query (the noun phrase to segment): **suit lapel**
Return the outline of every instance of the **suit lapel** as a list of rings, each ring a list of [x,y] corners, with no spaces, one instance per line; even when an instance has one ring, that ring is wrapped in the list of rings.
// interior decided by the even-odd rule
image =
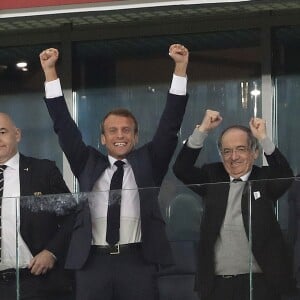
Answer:
[[[109,157],[105,157],[104,163],[99,160],[94,163],[96,163],[95,168],[91,175],[92,175],[92,177],[89,184],[90,184],[89,190],[93,190],[92,189],[95,183],[103,173],[109,166],[110,164],[108,158]]]
[[[133,171],[136,183],[138,187],[144,186],[142,180],[144,177],[142,173],[140,172],[145,172],[145,171],[142,167],[138,167],[138,162],[135,156],[131,154],[132,152],[128,155],[127,159],[130,164]]]
[[[20,184],[20,194],[21,196],[30,195],[33,193],[31,186],[31,166],[27,159],[24,155],[20,154],[19,170]]]
[[[249,233],[249,205],[252,205],[252,201],[253,190],[256,184],[256,182],[252,180],[256,180],[260,177],[258,173],[259,169],[257,166],[253,165],[253,167],[249,177],[246,184],[245,185],[242,197],[242,201],[241,205],[243,221],[244,222],[245,230],[248,237]],[[249,197],[251,197],[250,201],[249,202]]]

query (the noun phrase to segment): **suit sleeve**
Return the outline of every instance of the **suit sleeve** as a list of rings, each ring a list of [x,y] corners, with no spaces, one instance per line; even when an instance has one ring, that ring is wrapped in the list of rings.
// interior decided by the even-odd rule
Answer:
[[[278,148],[276,147],[274,151],[271,155],[265,155],[266,158],[270,168],[269,169],[270,171],[268,175],[269,178],[286,178],[293,177],[293,172],[287,160],[284,155],[280,152]]]
[[[64,97],[56,97],[58,98],[45,99],[49,114],[52,119],[55,133],[58,135],[59,143],[69,162],[71,167],[72,171],[77,178],[86,163],[87,157],[88,148],[83,141],[81,133],[78,128],[76,124],[72,118],[67,107]]]
[[[293,180],[293,172],[288,162],[284,156],[277,147],[271,155],[265,155],[268,163],[270,167],[267,167],[267,174],[266,179],[275,179],[269,182],[269,191],[273,198],[277,199],[283,195],[291,185]]]
[[[149,152],[153,163],[154,169],[156,176],[157,184],[160,184],[164,176],[168,170],[169,164],[177,146],[178,138],[177,134],[180,129],[185,111],[188,98],[187,94],[184,96],[175,95],[168,93],[166,105],[160,119],[159,124],[152,140],[150,144],[150,148]]]
[[[202,148],[195,149],[187,146],[187,143],[185,143],[178,155],[173,166],[173,171],[176,177],[180,180],[185,184],[198,184],[206,182],[206,178],[207,178],[204,173],[205,172],[201,172],[200,168],[195,166],[196,161],[200,153]]]
[[[52,216],[56,219],[57,228],[56,232],[53,236],[48,242],[45,248],[54,254],[58,260],[63,259],[66,253],[72,230],[75,219],[76,202],[69,190],[65,182],[61,173],[57,167],[54,162],[50,162],[48,169],[47,176],[49,179],[49,194],[53,194],[56,197],[60,197],[55,203],[56,208],[56,212],[59,212],[59,215]],[[49,201],[52,201],[51,196]]]

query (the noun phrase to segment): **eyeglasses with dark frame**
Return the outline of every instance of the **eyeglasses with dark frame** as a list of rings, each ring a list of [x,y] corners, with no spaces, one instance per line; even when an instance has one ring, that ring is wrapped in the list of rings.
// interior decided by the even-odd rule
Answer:
[[[221,152],[221,153],[224,158],[228,158],[232,156],[233,152],[234,153],[238,155],[245,155],[250,149],[249,147],[245,146],[239,146],[233,149],[227,148],[222,149]]]

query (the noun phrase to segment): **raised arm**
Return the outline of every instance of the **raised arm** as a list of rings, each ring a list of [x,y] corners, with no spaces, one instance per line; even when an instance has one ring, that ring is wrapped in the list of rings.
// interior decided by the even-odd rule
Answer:
[[[208,133],[214,129],[219,126],[222,121],[222,117],[218,111],[206,110],[205,114],[200,124],[196,125],[196,127],[191,135],[183,146],[176,159],[173,168],[174,173],[176,177],[186,184],[198,184],[207,182],[207,177],[206,173],[205,168],[202,168],[200,173],[200,168],[195,165],[196,161],[203,146],[206,137]]]
[[[76,124],[72,118],[69,111],[62,93],[61,85],[56,72],[56,66],[59,56],[59,51],[54,48],[48,48],[40,53],[40,63],[45,75],[45,85],[46,97],[45,99],[49,114],[53,122],[54,130],[58,136],[60,145],[69,162],[74,175],[78,177],[86,162],[88,148],[83,141],[82,136]]]
[[[46,82],[49,82],[57,79],[58,78],[56,70],[56,63],[58,59],[59,55],[59,51],[57,49],[53,48],[50,48],[45,50],[40,53],[40,62],[45,75],[45,78]]]
[[[149,146],[151,148],[150,153],[152,157],[152,162],[156,173],[157,185],[161,184],[162,179],[168,170],[169,164],[176,148],[178,140],[178,135],[184,115],[188,97],[186,93],[187,78],[186,74],[189,56],[189,52],[187,48],[179,44],[174,44],[169,47],[169,55],[175,63],[172,83],[167,97],[167,101],[152,141]]]
[[[178,76],[185,77],[186,75],[187,68],[189,57],[189,53],[188,49],[184,46],[180,44],[172,44],[169,49],[169,53],[170,57],[174,60],[175,64],[174,70],[174,74]]]

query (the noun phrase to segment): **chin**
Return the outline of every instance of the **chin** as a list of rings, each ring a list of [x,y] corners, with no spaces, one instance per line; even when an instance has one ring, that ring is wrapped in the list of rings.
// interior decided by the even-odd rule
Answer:
[[[119,153],[114,155],[116,156],[114,157],[117,157],[119,159],[123,159],[129,154],[127,153]]]

